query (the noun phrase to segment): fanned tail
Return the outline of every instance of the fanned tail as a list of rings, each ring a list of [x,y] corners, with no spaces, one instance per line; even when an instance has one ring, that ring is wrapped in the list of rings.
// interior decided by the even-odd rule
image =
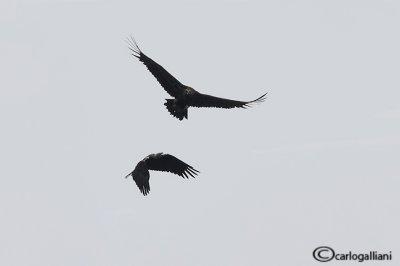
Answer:
[[[166,99],[166,101],[164,104],[171,115],[172,115],[180,120],[183,120],[185,117],[186,119],[188,118],[187,107],[185,106],[180,106],[178,105],[176,100],[174,99]]]

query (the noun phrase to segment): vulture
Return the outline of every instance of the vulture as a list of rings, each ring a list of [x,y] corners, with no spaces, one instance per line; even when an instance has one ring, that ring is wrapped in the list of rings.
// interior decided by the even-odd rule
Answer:
[[[137,164],[134,170],[124,178],[132,177],[142,194],[146,196],[150,191],[149,179],[150,177],[149,170],[161,171],[168,172],[178,175],[184,178],[194,177],[200,172],[191,166],[171,155],[162,153],[155,154],[151,154],[146,157]]]
[[[221,98],[201,93],[190,87],[183,84],[179,81],[160,65],[144,54],[139,47],[133,37],[127,39],[128,47],[132,52],[132,55],[138,58],[143,63],[164,89],[174,99],[167,99],[164,104],[171,115],[181,120],[185,118],[188,119],[188,107],[209,107],[230,109],[233,108],[246,108],[254,103],[263,102],[267,93],[252,101],[240,101]]]

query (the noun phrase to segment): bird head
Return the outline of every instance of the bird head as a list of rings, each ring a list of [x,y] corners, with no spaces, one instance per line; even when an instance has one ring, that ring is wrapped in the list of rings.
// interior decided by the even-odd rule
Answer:
[[[124,177],[127,178],[130,176],[132,176],[133,179],[135,179],[135,175],[140,172],[143,172],[145,170],[146,166],[144,161],[143,160],[139,162],[136,166],[134,170]]]

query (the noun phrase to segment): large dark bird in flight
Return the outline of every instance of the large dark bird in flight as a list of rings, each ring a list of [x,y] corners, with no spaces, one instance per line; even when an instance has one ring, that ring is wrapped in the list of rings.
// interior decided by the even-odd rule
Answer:
[[[158,153],[156,154],[151,154],[146,157],[137,164],[134,170],[124,178],[131,176],[140,190],[144,196],[148,194],[150,190],[149,180],[150,176],[149,171],[150,170],[169,172],[180,176],[184,178],[194,177],[200,172],[191,166],[182,161],[175,157],[168,154]]]
[[[138,58],[147,68],[166,91],[170,95],[175,99],[166,99],[165,106],[172,115],[180,120],[184,118],[188,119],[188,107],[207,107],[224,108],[228,109],[233,108],[244,108],[248,107],[253,103],[261,102],[265,100],[266,93],[252,101],[239,101],[221,98],[205,94],[200,93],[192,88],[181,83],[160,65],[144,54],[140,49],[135,40],[132,37],[127,39],[129,49],[133,52],[132,55]]]

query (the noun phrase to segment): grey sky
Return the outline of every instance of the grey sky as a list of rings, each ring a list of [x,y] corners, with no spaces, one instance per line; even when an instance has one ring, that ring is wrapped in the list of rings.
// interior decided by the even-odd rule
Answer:
[[[195,265],[317,265],[311,255],[312,249],[324,244],[343,251],[392,250],[395,258],[400,256],[399,244],[400,112],[399,47],[400,3],[395,1],[189,1],[43,1],[2,1],[0,5],[0,117],[1,125],[0,237],[0,264],[5,265]],[[130,55],[124,40],[130,34],[134,35],[142,50],[162,65],[183,83],[210,95],[250,101],[268,90],[268,100],[248,110],[189,110],[189,120],[181,122],[171,117],[163,105],[164,99],[169,97],[143,65]],[[172,175],[151,172],[151,195],[143,197],[132,180],[123,178],[142,157],[154,152],[166,152],[177,156],[201,171],[198,178],[187,181]],[[395,265],[396,260],[389,263],[370,263],[374,265]]]

